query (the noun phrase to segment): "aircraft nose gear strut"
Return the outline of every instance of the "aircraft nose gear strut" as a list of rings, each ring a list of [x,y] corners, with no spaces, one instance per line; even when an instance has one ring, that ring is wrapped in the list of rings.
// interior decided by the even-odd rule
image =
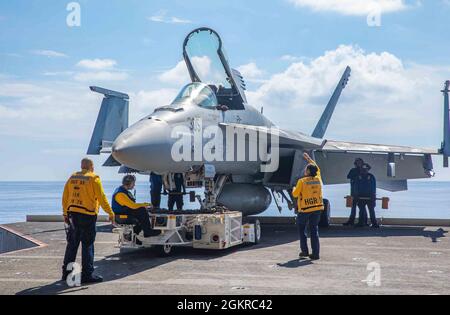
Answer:
[[[202,203],[202,210],[208,211],[212,211],[213,209],[217,208],[217,198],[221,193],[223,188],[227,181],[228,177],[227,175],[220,175],[216,176],[215,170],[214,166],[210,165],[205,165],[204,169],[205,195],[205,199]]]

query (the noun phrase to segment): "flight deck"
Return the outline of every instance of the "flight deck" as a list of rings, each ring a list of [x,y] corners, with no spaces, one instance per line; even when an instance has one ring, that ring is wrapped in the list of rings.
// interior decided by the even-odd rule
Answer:
[[[120,253],[116,246],[118,237],[107,223],[99,223],[96,246],[96,271],[105,278],[105,282],[101,284],[70,288],[59,280],[66,241],[63,223],[30,222],[5,225],[7,229],[35,242],[35,247],[0,255],[0,294],[82,294],[86,295],[105,294],[187,294],[206,295],[301,294],[450,294],[450,240],[448,236],[448,224],[430,227],[384,226],[379,230],[347,228],[335,225],[321,231],[322,243],[322,260],[313,262],[298,259],[298,232],[294,224],[268,224],[267,219],[262,221],[262,237],[259,244],[252,246],[241,246],[218,252],[189,248],[179,248],[169,257],[160,257],[154,249],[133,250]],[[373,282],[373,269],[379,266],[379,281]]]

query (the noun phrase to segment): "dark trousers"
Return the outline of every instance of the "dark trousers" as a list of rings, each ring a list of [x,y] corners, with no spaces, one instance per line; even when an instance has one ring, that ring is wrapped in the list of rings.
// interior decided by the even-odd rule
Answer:
[[[310,213],[299,213],[297,217],[297,223],[299,231],[301,252],[309,255],[309,251],[307,241],[307,227],[309,227],[311,240],[312,254],[316,256],[320,255],[319,225],[321,217],[322,211],[317,211]]]
[[[151,226],[150,220],[148,212],[146,208],[140,208],[136,210],[130,209],[123,211],[122,215],[126,215],[130,218],[134,218],[135,219],[140,223],[135,227],[134,231],[137,235],[138,234],[142,231],[144,232],[144,237],[149,237],[153,236],[154,232],[154,231]]]
[[[351,207],[351,212],[349,220],[349,223],[354,224],[354,223],[356,219],[356,215],[358,203],[358,199],[355,197],[353,197],[352,208]]]
[[[174,209],[175,203],[178,211],[184,210],[183,209],[183,204],[184,206],[183,200],[183,196],[181,193],[177,192],[171,192],[169,193],[168,202],[168,209],[171,211],[175,210]]]
[[[360,220],[359,224],[362,225],[367,225],[368,220],[366,208],[366,205],[369,210],[370,217],[372,225],[377,225],[378,223],[375,212],[375,202],[371,200],[358,200],[358,205],[360,212],[359,217],[360,215]]]
[[[159,209],[161,205],[161,189],[158,193],[158,191],[153,191],[152,189],[151,194],[151,202],[153,207]]]
[[[67,245],[64,259],[63,272],[67,272],[67,268],[69,264],[75,262],[80,242],[82,246],[82,273],[83,277],[90,277],[94,271],[94,244],[96,236],[96,228],[97,216],[93,216],[75,213],[71,213],[69,216],[70,220],[70,224],[67,236]]]

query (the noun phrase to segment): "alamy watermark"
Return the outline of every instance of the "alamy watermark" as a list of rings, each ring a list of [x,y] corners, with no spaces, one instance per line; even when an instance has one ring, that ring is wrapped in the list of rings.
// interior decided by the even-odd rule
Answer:
[[[173,161],[178,162],[197,162],[201,163],[224,162],[261,162],[261,172],[267,173],[276,172],[279,167],[280,152],[279,143],[279,129],[263,127],[262,128],[225,126],[225,133],[222,128],[216,125],[211,125],[204,128],[202,119],[197,118],[192,121],[191,127],[183,125],[177,126],[172,129],[171,135],[172,139],[177,139],[172,148],[171,153]]]
[[[66,279],[66,282],[69,287],[80,287],[81,285],[81,277],[82,269],[79,263],[73,262],[68,265],[66,271],[70,272]]]
[[[367,277],[363,282],[368,283],[366,284],[370,287],[379,287],[382,285],[381,278],[381,265],[376,262],[372,262],[367,265],[367,270],[369,273]]]
[[[66,9],[70,13],[67,15],[66,22],[68,27],[81,27],[81,5],[77,2],[71,2],[67,4]]]
[[[382,23],[382,8],[380,4],[376,3],[374,3],[367,17],[367,25],[370,27],[381,27]]]

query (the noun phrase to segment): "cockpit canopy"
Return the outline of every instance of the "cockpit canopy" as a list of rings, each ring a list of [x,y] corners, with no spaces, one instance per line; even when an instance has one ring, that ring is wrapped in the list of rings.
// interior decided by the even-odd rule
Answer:
[[[216,108],[219,104],[216,96],[212,89],[208,85],[201,83],[193,83],[184,87],[172,103],[172,106],[178,106],[182,107],[185,103],[191,103],[202,107],[211,109]]]
[[[184,58],[190,74],[192,82],[201,82],[215,87],[214,91],[220,105],[225,105],[229,108],[235,110],[244,109],[244,103],[246,103],[245,88],[245,83],[240,73],[236,70],[230,68],[228,60],[223,49],[222,41],[219,35],[214,30],[207,28],[200,28],[193,31],[186,37],[183,48]]]

